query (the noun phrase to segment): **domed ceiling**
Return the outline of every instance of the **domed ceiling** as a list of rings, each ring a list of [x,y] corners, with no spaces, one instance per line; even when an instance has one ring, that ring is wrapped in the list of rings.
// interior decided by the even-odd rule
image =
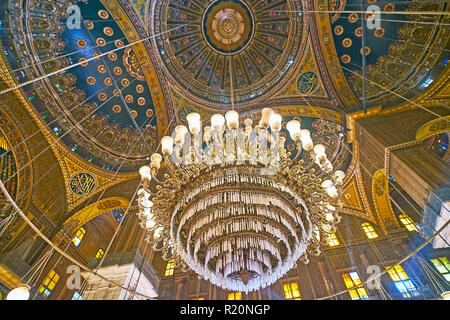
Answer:
[[[306,41],[305,28],[301,15],[289,13],[285,11],[302,11],[302,1],[287,1],[283,0],[263,1],[220,0],[212,1],[162,1],[154,1],[153,8],[155,16],[152,27],[152,34],[156,35],[153,40],[170,81],[184,94],[195,101],[219,109],[230,108],[231,86],[233,85],[235,103],[251,101],[254,103],[265,97],[269,97],[284,84],[294,69],[293,62],[297,62]],[[233,84],[231,80],[230,74],[233,74]]]
[[[9,23],[7,30],[16,30],[15,34],[0,33],[4,54],[18,83],[41,77],[64,68],[68,70],[23,87],[24,94],[56,137],[83,159],[107,170],[135,171],[158,146],[159,138],[168,133],[168,128],[184,122],[189,112],[199,112],[205,120],[213,114],[234,108],[247,116],[252,116],[264,107],[275,108],[285,119],[296,117],[327,120],[342,125],[344,114],[362,110],[364,96],[367,108],[396,105],[420,94],[442,73],[449,50],[448,3],[428,3],[409,1],[368,0],[364,8],[374,4],[384,11],[380,26],[374,29],[365,28],[367,92],[363,94],[361,4],[359,0],[212,0],[139,0],[57,1],[43,0],[23,2],[23,12],[1,12],[2,20]],[[73,12],[67,9],[72,4],[77,4],[82,18],[80,28],[69,28],[67,24]],[[415,11],[435,11],[443,14],[419,15]],[[9,19],[14,15],[26,14],[29,19]]]

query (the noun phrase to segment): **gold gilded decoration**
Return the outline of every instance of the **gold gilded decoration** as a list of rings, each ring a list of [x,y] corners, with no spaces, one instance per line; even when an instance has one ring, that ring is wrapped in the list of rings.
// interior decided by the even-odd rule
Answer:
[[[110,61],[116,61],[117,59],[117,54],[114,53],[110,53],[109,52],[108,57]]]
[[[360,37],[362,36],[362,27],[358,27],[357,29],[356,27],[354,34],[355,32],[355,36]]]
[[[138,59],[131,47],[127,47],[125,51],[123,58],[123,62],[125,66],[128,73],[135,78],[142,81],[145,80],[144,76],[143,76],[141,67]]]
[[[146,112],[146,116],[150,118],[151,117],[155,114],[154,113],[153,109],[147,109]]]
[[[110,27],[104,27],[103,31],[105,35],[110,36],[110,37],[114,35],[114,32],[112,28]]]
[[[116,47],[119,48],[123,47],[124,46],[124,42],[121,40],[117,40],[114,42]]]
[[[119,105],[115,105],[112,107],[112,111],[115,113],[120,113],[121,111],[121,106]]]
[[[134,97],[133,96],[129,94],[130,95],[126,95],[125,97],[125,101],[128,103],[132,103],[134,101]]]
[[[113,71],[115,75],[119,75],[118,76],[122,74],[122,69],[119,67],[114,67]]]
[[[81,64],[82,67],[87,67],[88,65],[87,59],[83,57],[84,58],[80,58],[79,61],[79,62],[83,62]],[[85,61],[87,62],[84,62]]]
[[[124,88],[129,86],[130,82],[127,78],[125,78],[121,80],[121,83]]]
[[[336,27],[335,25],[334,32],[337,36],[338,34],[338,36],[343,34],[344,30],[344,29],[342,25],[337,25]]]
[[[352,40],[350,38],[347,38],[343,39],[342,43],[343,47],[348,48],[352,45]]]
[[[136,86],[136,92],[141,94],[142,93],[144,92],[144,86],[139,84],[139,85]]]
[[[306,72],[302,74],[301,74],[297,82],[298,91],[303,94],[309,94],[313,92],[316,88],[318,84],[318,79],[317,75],[313,72]]]
[[[439,118],[426,123],[419,128],[416,134],[416,140],[422,140],[434,135],[445,132],[449,132],[450,130],[450,116],[446,116],[446,117]]]
[[[94,85],[96,82],[96,81],[95,77],[91,76],[89,76],[86,81],[88,81],[86,82],[90,85]]]
[[[371,52],[371,48],[367,46],[365,48],[365,55],[369,55]],[[360,50],[360,54],[362,55],[363,54],[362,51],[362,47]]]
[[[103,74],[107,72],[105,71],[107,71],[105,66],[103,65],[99,65],[97,69],[99,70],[97,71]]]
[[[116,209],[123,209],[129,207],[129,200],[125,198],[121,197],[112,197],[104,199],[89,205],[85,207],[73,215],[67,220],[64,223],[65,226],[70,226],[72,230],[77,230],[77,229],[91,220],[104,213]]]
[[[94,28],[94,23],[92,21],[88,20],[86,20],[85,23],[86,28],[89,30],[93,30]]]
[[[358,14],[356,13],[351,13],[348,17],[348,21],[351,23],[356,23],[354,22],[358,21]]]
[[[106,45],[106,40],[103,38],[100,37],[96,39],[96,41],[97,45],[102,47]]]
[[[103,10],[99,10],[98,12],[98,16],[102,19],[106,19],[105,20],[109,18],[109,15],[107,11]]]
[[[345,54],[341,56],[341,61],[345,64],[349,63],[350,61],[351,63],[351,57],[347,54]]]
[[[113,82],[111,78],[110,77],[106,77],[104,81],[105,85],[110,86],[114,83]]]
[[[384,35],[385,31],[384,28],[380,28],[382,27],[375,29],[374,34],[375,37],[380,38]]]
[[[72,176],[70,180],[70,190],[77,195],[84,195],[89,194],[93,191],[96,186],[96,180],[94,176],[86,172],[79,172]]]
[[[144,106],[146,102],[145,98],[143,97],[139,97],[137,101],[138,105],[140,106]]]
[[[78,47],[83,49],[86,48],[87,44],[87,43],[85,39],[78,39],[77,42],[76,41]]]
[[[131,110],[130,112],[132,117],[135,118],[138,116],[138,112],[135,110]]]
[[[398,226],[398,223],[392,208],[391,203],[389,196],[388,178],[385,174],[383,169],[378,169],[374,174],[372,181],[372,193],[374,205],[380,222],[382,223],[383,227],[386,220],[392,220],[390,221]]]
[[[98,99],[101,101],[106,101],[107,99],[107,94],[103,92],[102,92],[98,94]]]

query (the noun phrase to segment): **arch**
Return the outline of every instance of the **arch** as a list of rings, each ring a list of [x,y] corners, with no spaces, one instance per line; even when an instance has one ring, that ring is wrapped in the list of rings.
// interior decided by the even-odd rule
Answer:
[[[78,230],[81,226],[85,224],[91,220],[104,213],[116,209],[121,209],[129,207],[130,202],[127,198],[121,197],[110,197],[96,202],[82,209],[77,212],[64,222],[64,225],[69,227],[73,231]]]
[[[445,132],[449,132],[450,130],[450,116],[445,116],[447,117],[440,117],[442,118],[435,119],[426,123],[419,128],[416,133],[416,140],[418,141],[423,140],[431,136]]]
[[[386,229],[386,221],[398,227],[399,225],[396,217],[392,208],[391,203],[389,196],[388,178],[385,174],[384,169],[378,169],[374,174],[372,180],[372,193],[373,201],[375,208],[380,224],[385,231]]]

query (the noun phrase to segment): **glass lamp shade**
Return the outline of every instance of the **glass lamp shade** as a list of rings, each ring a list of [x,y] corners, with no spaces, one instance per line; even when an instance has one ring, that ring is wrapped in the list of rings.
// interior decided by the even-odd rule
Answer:
[[[313,149],[316,156],[316,163],[320,165],[320,164],[322,161],[322,160],[326,159],[325,146],[324,146],[321,144],[316,144]]]
[[[201,125],[201,119],[200,114],[196,113],[189,113],[186,117],[186,119],[188,123],[189,129],[192,134],[197,134],[199,131],[200,133]]]
[[[177,145],[181,145],[184,144],[185,136],[188,131],[188,129],[183,125],[179,125],[175,127],[175,142]]]
[[[212,134],[211,133],[211,128],[210,126],[206,126],[205,128],[204,126],[204,141],[208,143],[210,142]]]
[[[268,128],[269,126],[269,122],[271,117],[274,113],[274,111],[270,108],[264,108],[262,111],[262,116],[260,122],[260,126],[264,128]]]
[[[326,190],[333,185],[333,182],[330,180],[326,180],[322,182],[322,188]]]
[[[345,173],[343,171],[339,170],[338,169],[335,173],[336,184],[341,185],[342,185],[343,181],[345,177]]]
[[[270,118],[269,121],[270,126],[271,130],[277,132],[281,129],[282,117],[281,115],[277,113],[273,113]]]
[[[151,229],[155,227],[156,226],[156,222],[154,220],[150,219],[149,218],[146,222],[146,227],[147,229]]]
[[[153,153],[151,157],[151,167],[159,169],[160,168],[160,164],[162,160],[162,156],[158,153]]]
[[[161,234],[163,231],[163,227],[159,227],[155,229],[154,236],[153,234],[154,239],[158,240],[160,238]]]
[[[286,129],[288,130],[291,137],[291,139],[295,141],[299,136],[301,130],[300,123],[298,120],[290,120],[286,125]]]
[[[325,216],[326,221],[328,222],[332,222],[334,221],[334,217],[331,213],[327,213]]]
[[[174,141],[172,137],[168,136],[164,136],[161,140],[161,149],[163,154],[166,155],[171,155],[173,151],[173,147]]]
[[[28,285],[22,284],[16,288],[9,292],[6,298],[6,300],[28,300],[30,296],[29,287]]]
[[[330,186],[330,187],[326,189],[327,194],[332,198],[337,198],[338,196],[337,188],[334,185]]]
[[[227,123],[227,127],[230,129],[237,129],[239,125],[239,113],[235,111],[229,111],[225,114],[225,118]]]
[[[211,127],[215,130],[216,130],[220,131],[222,128],[225,122],[225,118],[220,114],[214,114],[211,118]]]
[[[141,179],[144,180],[151,180],[151,171],[150,167],[146,166],[142,166],[139,170],[139,174],[141,175]]]
[[[300,130],[299,135],[300,135],[300,139],[302,143],[302,146],[305,151],[309,151],[313,149],[313,142],[310,135],[310,131],[306,129],[302,129],[304,130]]]

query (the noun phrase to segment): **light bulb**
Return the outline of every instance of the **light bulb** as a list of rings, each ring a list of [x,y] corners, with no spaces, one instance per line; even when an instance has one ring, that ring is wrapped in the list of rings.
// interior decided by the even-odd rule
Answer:
[[[269,122],[271,130],[275,132],[279,131],[281,129],[282,117],[281,115],[277,113],[273,113],[269,119]]]
[[[325,146],[324,146],[321,144],[316,144],[313,149],[316,156],[315,158],[318,165],[321,165],[321,162],[327,157],[325,151]]]
[[[204,129],[204,141],[207,143],[209,143],[211,139],[212,134],[211,133],[211,127],[209,126],[205,126]]]
[[[211,118],[211,127],[215,130],[216,130],[220,131],[222,128],[225,122],[225,118],[220,114],[214,114]]]
[[[161,149],[163,154],[166,155],[171,155],[173,152],[173,147],[174,141],[172,137],[168,136],[164,136],[161,140]]]
[[[192,134],[197,134],[199,131],[200,133],[201,123],[201,119],[200,114],[196,113],[189,113],[186,117],[186,119],[188,122],[189,129]]]
[[[188,129],[183,125],[179,125],[175,127],[175,144],[179,145],[183,145],[184,144],[185,136],[188,131]]]
[[[228,111],[225,115],[227,126],[230,129],[237,129],[239,125],[239,116],[238,112],[231,110],[233,111]]]
[[[339,170],[338,170],[336,171],[335,172],[335,176],[336,184],[338,185],[342,185],[343,181],[345,177],[345,173],[343,171]]]
[[[150,167],[146,166],[142,166],[139,170],[139,174],[141,175],[141,179],[150,181],[151,179],[151,171]]]
[[[162,232],[163,232],[164,228],[163,227],[159,227],[155,229],[154,236],[153,234],[154,239],[159,240],[160,237]]]
[[[154,168],[159,169],[160,167],[160,163],[162,160],[162,156],[158,153],[153,153],[151,157],[151,168]]]
[[[302,129],[304,130],[300,130],[299,134],[301,142],[302,142],[302,146],[305,151],[309,151],[312,150],[313,146],[313,142],[310,135],[310,131],[306,129]]]
[[[29,286],[25,284],[21,284],[16,288],[9,292],[6,298],[6,300],[28,300],[30,296],[29,287]]]
[[[334,221],[334,217],[331,213],[327,213],[325,216],[326,221],[328,222],[332,222]]]
[[[300,131],[301,130],[300,121],[296,120],[291,120],[286,124],[286,128],[289,132],[292,140],[296,141],[299,137]]]
[[[268,128],[269,126],[269,121],[274,112],[271,108],[265,108],[262,110],[262,114],[260,122],[260,126],[264,128]]]

